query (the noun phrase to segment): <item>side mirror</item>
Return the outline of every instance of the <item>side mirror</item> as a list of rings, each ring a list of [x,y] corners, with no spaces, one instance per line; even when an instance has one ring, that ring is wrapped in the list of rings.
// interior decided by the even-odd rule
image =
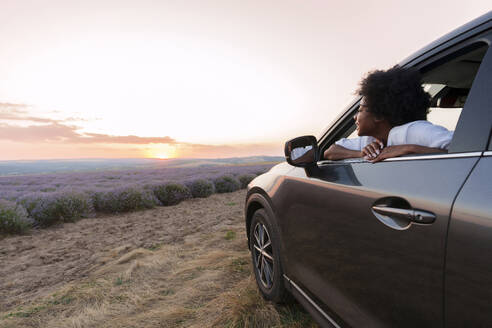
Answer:
[[[302,136],[293,139],[286,142],[285,147],[285,155],[287,162],[291,165],[299,167],[305,167],[315,165],[318,156],[318,147],[316,138],[313,136]]]

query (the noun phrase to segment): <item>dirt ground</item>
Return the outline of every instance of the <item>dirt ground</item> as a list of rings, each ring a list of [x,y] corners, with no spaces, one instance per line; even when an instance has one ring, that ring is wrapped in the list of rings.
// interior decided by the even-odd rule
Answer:
[[[256,289],[251,273],[251,263],[246,244],[243,213],[245,190],[232,193],[217,194],[205,199],[192,199],[173,206],[116,215],[92,218],[32,232],[21,236],[4,236],[0,241],[0,327],[241,327],[291,327],[314,326],[307,313],[295,307],[279,308],[263,301]]]

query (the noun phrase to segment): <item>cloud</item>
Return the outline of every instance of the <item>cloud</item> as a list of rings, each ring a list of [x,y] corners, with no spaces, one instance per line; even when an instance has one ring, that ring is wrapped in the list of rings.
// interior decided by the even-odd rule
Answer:
[[[33,117],[28,115],[26,109],[30,106],[23,104],[19,104],[0,102],[0,120],[15,120],[30,121],[42,123],[52,123],[56,122],[55,120],[37,117]]]
[[[0,120],[22,121],[26,121],[40,123],[58,123],[78,121],[91,121],[90,119],[86,119],[78,117],[70,117],[63,119],[58,120],[54,119],[39,117],[29,115],[28,110],[29,106],[25,104],[19,104],[0,102]]]
[[[169,136],[161,137],[117,136],[93,133],[79,133],[79,127],[57,123],[38,125],[33,125],[25,127],[0,123],[0,141],[11,142],[10,147],[16,147],[19,152],[26,147],[32,149],[28,154],[16,155],[15,158],[39,157],[40,155],[33,156],[43,149],[43,156],[54,156],[53,158],[74,157],[73,151],[78,151],[79,157],[94,157],[115,156],[120,157],[126,154],[130,157],[142,157],[143,145],[149,149],[155,149],[153,145],[164,144],[174,146],[177,157],[211,158],[228,157],[236,157],[258,155],[282,155],[282,143],[254,143],[213,145],[179,142]],[[55,155],[51,153],[56,150],[60,151]],[[59,150],[70,146],[69,150]],[[107,152],[103,149],[113,149]]]
[[[0,102],[0,110],[6,109],[10,109],[25,108],[29,107],[28,105],[24,104],[19,104],[3,102]]]
[[[79,151],[80,155],[101,157],[105,154],[111,156],[121,156],[126,153],[130,156],[142,157],[142,145],[154,149],[152,145],[167,144],[175,147],[177,157],[209,158],[214,157],[224,157],[247,156],[263,154],[280,154],[283,146],[275,143],[226,144],[220,145],[196,144],[177,141],[169,136],[159,137],[141,137],[133,135],[122,136],[85,132],[81,132],[81,127],[66,123],[70,121],[81,121],[85,119],[72,117],[62,120],[52,119],[33,116],[28,113],[29,105],[6,103],[0,103],[0,141],[12,142],[22,149],[26,147],[32,149],[29,154],[42,149],[44,154],[50,149],[58,149],[62,153],[67,155],[73,151]],[[32,124],[20,126],[14,123],[15,121],[32,122]],[[65,149],[70,146],[70,151]]]
[[[0,139],[21,142],[47,142],[71,140],[76,139],[79,134],[74,131],[78,128],[55,123],[53,123],[46,125],[35,125],[24,127],[6,124],[0,124]]]
[[[144,144],[155,143],[172,144],[176,142],[175,140],[167,136],[165,137],[142,137],[130,135],[126,136],[114,136],[102,134],[86,133],[83,138],[78,139],[79,142],[100,143],[110,143],[133,144]]]
[[[20,126],[4,123],[0,123],[0,140],[6,140],[18,142],[28,142],[32,143],[49,142],[56,142],[80,144],[149,144],[153,143],[170,144],[175,143],[175,140],[167,136],[163,137],[141,137],[132,135],[124,136],[114,136],[105,134],[89,133],[79,133],[80,127],[72,125],[65,124],[65,122],[76,121],[87,121],[86,119],[75,117],[71,117],[61,120],[40,117],[29,115],[27,110],[30,106],[23,104],[0,102],[0,121],[20,121],[38,123],[42,124],[24,126]]]
[[[30,116],[24,115],[27,114],[23,111],[12,109],[8,111],[8,112],[1,109],[0,110],[0,120],[7,120],[28,121],[40,123],[56,123],[61,122],[56,120],[44,118]]]
[[[88,122],[98,120],[102,120],[99,118],[89,119],[78,117],[68,117],[61,121],[64,122],[76,121],[83,122]]]
[[[116,144],[148,144],[153,143],[172,144],[177,141],[167,136],[163,137],[143,137],[128,135],[130,136],[114,136],[105,134],[87,133],[78,133],[79,127],[70,125],[61,124],[57,122],[51,122],[53,123],[41,125],[33,125],[25,127],[6,124],[0,124],[0,140],[6,140],[18,142],[43,143],[44,142],[56,142],[78,144]]]

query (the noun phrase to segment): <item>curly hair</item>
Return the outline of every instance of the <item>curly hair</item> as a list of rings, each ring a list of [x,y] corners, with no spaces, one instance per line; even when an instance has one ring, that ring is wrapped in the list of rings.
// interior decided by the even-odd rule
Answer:
[[[360,83],[360,88],[355,92],[364,97],[369,110],[379,117],[385,118],[393,126],[401,125],[416,120],[426,120],[427,115],[430,104],[430,95],[424,91],[421,85],[421,77],[419,71],[413,68],[404,68],[395,66],[385,71],[381,70],[377,70],[370,72]]]

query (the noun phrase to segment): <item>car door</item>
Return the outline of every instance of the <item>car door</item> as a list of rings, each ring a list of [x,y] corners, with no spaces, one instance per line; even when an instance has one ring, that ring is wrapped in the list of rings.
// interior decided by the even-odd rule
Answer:
[[[490,305],[492,301],[492,188],[492,152],[489,151],[477,164],[457,198],[453,210],[449,230],[445,277],[445,313],[446,327],[492,327],[492,317],[490,313]]]
[[[490,304],[492,304],[492,172],[492,140],[489,139],[487,148],[469,176],[455,201],[452,211],[447,244],[445,275],[445,327],[492,327],[492,317],[490,313]],[[492,94],[489,89],[492,84],[492,61],[489,54],[488,61],[481,64],[488,73],[488,82],[481,85],[480,99],[476,99],[480,106],[481,112],[469,116],[468,123],[464,127],[474,132],[474,139],[480,139],[482,146],[492,133]]]
[[[293,178],[288,182],[295,193],[291,193],[290,204],[283,217],[283,235],[289,236],[286,251],[289,257],[289,274],[350,326],[359,327],[439,327],[442,320],[442,299],[443,271],[447,225],[452,202],[462,183],[479,158],[475,153],[473,157],[410,159],[404,161],[391,161],[375,164],[365,162],[322,165],[318,172],[309,172],[310,177]],[[391,228],[376,218],[372,208],[375,204],[400,209],[417,209],[427,211],[436,216],[433,223],[414,225],[402,230]]]
[[[416,156],[397,158],[374,164],[361,160],[334,162],[320,161],[317,167],[295,169],[284,181],[282,195],[284,206],[278,214],[282,219],[282,233],[286,257],[286,274],[312,297],[330,315],[343,326],[364,327],[443,327],[443,278],[449,217],[454,200],[464,182],[481,156],[479,141],[465,137],[466,120],[471,114],[484,112],[480,99],[485,86],[490,85],[489,64],[479,70],[472,87],[456,130],[449,154]],[[491,52],[487,51],[483,61],[491,61]],[[408,219],[401,216],[414,213],[411,225]]]

